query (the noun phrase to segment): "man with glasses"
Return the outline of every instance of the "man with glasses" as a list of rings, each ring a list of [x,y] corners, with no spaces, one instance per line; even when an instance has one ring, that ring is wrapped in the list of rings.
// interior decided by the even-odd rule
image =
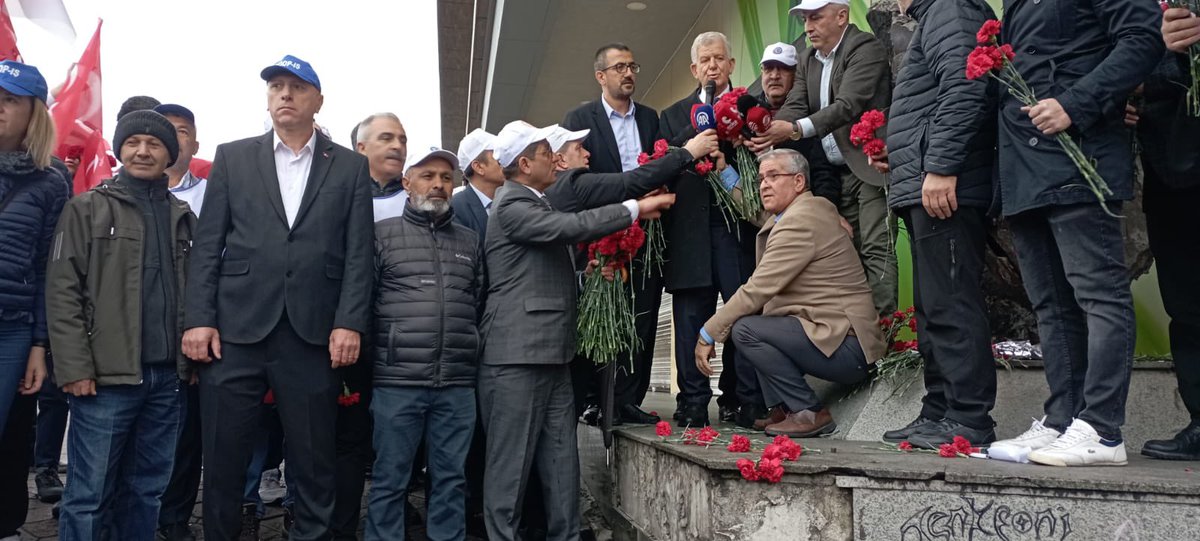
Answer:
[[[568,113],[561,126],[570,131],[589,131],[581,146],[590,154],[589,170],[596,173],[621,173],[638,168],[638,155],[643,152],[652,155],[654,143],[659,137],[658,112],[632,100],[640,67],[629,47],[621,43],[612,43],[600,47],[595,56],[595,78],[602,91],[601,97]],[[639,279],[633,281],[637,332],[642,347],[631,359],[609,364],[616,371],[613,408],[615,425],[625,422],[644,424],[656,423],[659,419],[639,407],[648,389],[663,286],[661,272],[646,273],[642,267],[644,259],[644,250],[635,257],[632,271]],[[593,364],[585,359],[576,359],[576,403],[587,403],[583,419],[590,424],[597,424],[599,413],[596,397],[598,377]]]
[[[808,160],[792,149],[775,149],[760,156],[759,179],[764,209],[774,215],[756,236],[757,268],[750,278],[701,328],[694,353],[701,372],[712,374],[708,360],[714,357],[714,343],[732,338],[740,369],[754,367],[768,407],[780,406],[787,414],[782,420],[763,427],[769,436],[811,437],[832,432],[837,426],[805,379],[806,374],[849,386],[867,378],[869,365],[882,357],[886,349],[876,318],[871,292],[852,241],[839,226],[837,207],[825,198],[815,197],[808,188]]]

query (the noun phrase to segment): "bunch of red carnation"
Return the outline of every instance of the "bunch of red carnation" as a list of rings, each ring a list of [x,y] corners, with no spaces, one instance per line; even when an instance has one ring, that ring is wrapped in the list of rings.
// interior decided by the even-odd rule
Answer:
[[[654,145],[654,154],[648,154],[644,152],[640,153],[637,159],[639,165],[644,165],[649,162],[664,157],[670,149],[668,142],[664,139],[658,139]]]
[[[757,462],[747,459],[740,459],[735,463],[743,478],[749,481],[755,481],[764,480],[770,483],[778,483],[782,478],[784,472],[783,461],[794,461],[802,455],[803,451],[802,446],[786,436],[780,435],[775,438],[771,444],[767,445],[764,449],[760,458]]]
[[[628,228],[611,234],[588,244],[588,260],[599,260],[603,266],[607,266],[615,270],[621,270],[629,263],[645,241],[645,234],[639,223],[635,222]]]
[[[339,406],[346,407],[359,403],[361,399],[361,396],[359,392],[350,392],[350,389],[343,382],[343,391],[337,398],[337,402]]]
[[[623,351],[635,352],[640,346],[634,323],[634,310],[628,285],[628,265],[645,242],[646,234],[636,220],[629,228],[611,234],[589,244],[587,250],[589,260],[598,260],[600,268],[611,268],[616,279],[609,281],[598,269],[586,278],[583,292],[578,306],[579,314],[577,321],[578,352],[602,365],[612,361]]]
[[[860,117],[860,121],[852,126],[850,136],[851,143],[862,148],[865,155],[874,156],[881,154],[886,148],[885,142],[875,136],[875,133],[886,125],[886,118],[883,112],[873,109],[866,112]]]
[[[699,430],[692,428],[685,431],[682,437],[684,445],[711,446],[721,434],[718,431],[710,426],[706,426]]]
[[[942,444],[939,449],[939,456],[948,458],[963,457],[968,457],[972,454],[980,451],[979,447],[973,447],[969,441],[961,436],[955,436],[951,443]]]

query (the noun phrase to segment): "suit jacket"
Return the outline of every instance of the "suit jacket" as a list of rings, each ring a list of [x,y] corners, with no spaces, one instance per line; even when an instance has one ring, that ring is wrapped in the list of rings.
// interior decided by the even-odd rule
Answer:
[[[573,169],[557,173],[556,182],[544,192],[554,208],[562,212],[575,212],[638,198],[674,179],[692,160],[691,153],[682,149],[676,149],[659,159],[627,172],[605,173],[594,172],[584,168]]]
[[[454,214],[454,221],[474,231],[477,235],[481,254],[482,255],[486,236],[488,216],[482,202],[469,184],[458,193],[453,196],[450,203]]]
[[[775,119],[791,122],[807,117],[812,121],[817,137],[833,134],[847,165],[860,180],[874,186],[884,187],[886,178],[867,163],[866,156],[849,142],[850,127],[857,123],[864,112],[873,109],[885,111],[891,103],[890,66],[884,46],[877,38],[850,25],[847,29],[836,51],[831,76],[830,105],[820,108],[820,87],[823,64],[815,57],[816,49],[811,47],[804,49],[799,55],[794,86]]]
[[[598,173],[619,173],[623,170],[615,136],[601,98],[583,105],[567,113],[562,123],[563,128],[574,131],[585,129],[592,130],[582,144],[590,153],[590,171]],[[653,144],[659,137],[659,127],[658,112],[654,109],[634,101],[634,116],[638,131],[642,152],[653,153]]]
[[[868,362],[875,362],[887,352],[877,320],[877,314],[860,260],[852,241],[839,226],[837,206],[806,191],[797,197],[777,221],[770,219],[757,236],[757,268],[746,284],[705,323],[704,328],[717,342],[725,342],[732,327],[740,317],[761,313],[766,316],[792,316],[799,319],[809,339],[827,356],[832,356],[851,330],[856,335]]]
[[[326,345],[332,329],[345,328],[364,333],[368,331],[373,283],[373,215],[367,159],[317,133],[310,175],[292,228],[288,227],[275,167],[273,133],[219,145],[204,202],[204,219],[199,223],[189,268],[184,328],[217,327],[223,340],[234,343],[255,343],[267,337],[284,314],[301,339],[315,345]]]
[[[710,225],[722,222],[722,218],[713,216],[717,211],[710,187],[705,179],[688,170],[681,173],[669,187],[676,193],[676,202],[663,218],[664,235],[667,241],[664,275],[666,291],[673,292],[684,289],[710,287],[715,284],[712,274],[712,260],[713,254]],[[681,146],[697,134],[691,125],[691,106],[700,102],[697,90],[664,110],[660,120],[661,135],[673,146]],[[758,228],[745,221],[737,220],[736,227],[740,228],[741,248],[737,254],[718,254],[717,257],[740,258],[739,265],[746,270],[753,267],[753,246],[750,242]],[[736,155],[731,145],[722,141],[720,147],[730,164],[734,163]]]
[[[565,213],[554,210],[526,186],[510,180],[506,182],[493,205],[493,214],[489,217],[486,259],[490,282],[481,327],[483,342],[482,363],[497,365],[522,364],[552,365],[567,364],[574,358],[576,348],[577,286],[571,244],[610,234],[631,225],[629,212],[622,204],[615,204],[576,213]]]

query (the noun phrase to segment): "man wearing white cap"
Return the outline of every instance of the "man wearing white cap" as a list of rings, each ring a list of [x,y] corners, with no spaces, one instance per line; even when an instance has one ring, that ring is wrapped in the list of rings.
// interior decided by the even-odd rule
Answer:
[[[464,176],[465,186],[454,194],[451,201],[455,221],[477,232],[481,249],[483,248],[487,230],[487,219],[498,189],[505,181],[503,169],[495,159],[493,153],[494,135],[481,129],[475,129],[459,143],[457,159]]]
[[[538,129],[519,120],[506,126],[496,137],[494,153],[508,179],[489,219],[487,246],[488,289],[481,329],[483,343],[478,392],[487,438],[484,505],[488,537],[495,541],[515,540],[530,470],[536,465],[544,488],[548,539],[577,538],[579,529],[579,468],[572,386],[568,364],[575,357],[577,286],[572,244],[623,230],[640,217],[653,218],[674,201],[674,194],[664,194],[605,206],[572,214],[555,210],[543,193],[555,183],[553,153],[547,140],[555,127]]]
[[[838,211],[853,226],[855,242],[872,288],[874,302],[882,315],[894,312],[897,301],[897,267],[894,246],[894,217],[889,216],[885,192],[886,177],[869,164],[866,155],[848,141],[850,129],[868,109],[886,110],[891,103],[890,70],[887,54],[882,43],[873,36],[851,25],[849,21],[849,0],[804,0],[789,12],[804,19],[806,35],[813,46],[799,53],[794,86],[766,135],[751,139],[751,150],[761,150],[789,139],[813,138],[819,141],[825,155],[838,170],[842,183],[842,196]]]

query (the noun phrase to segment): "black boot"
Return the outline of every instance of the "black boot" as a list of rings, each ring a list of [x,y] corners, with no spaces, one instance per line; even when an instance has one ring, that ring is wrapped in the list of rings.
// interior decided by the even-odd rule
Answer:
[[[743,404],[739,410],[735,421],[737,426],[748,429],[755,429],[755,421],[768,417],[769,411],[765,406],[754,404]]]
[[[1200,422],[1194,421],[1172,438],[1168,440],[1150,440],[1144,443],[1141,453],[1152,458],[1170,460],[1200,460]]]
[[[701,428],[710,424],[709,422],[707,406],[702,404],[685,405],[677,422],[677,426],[682,427]]]

